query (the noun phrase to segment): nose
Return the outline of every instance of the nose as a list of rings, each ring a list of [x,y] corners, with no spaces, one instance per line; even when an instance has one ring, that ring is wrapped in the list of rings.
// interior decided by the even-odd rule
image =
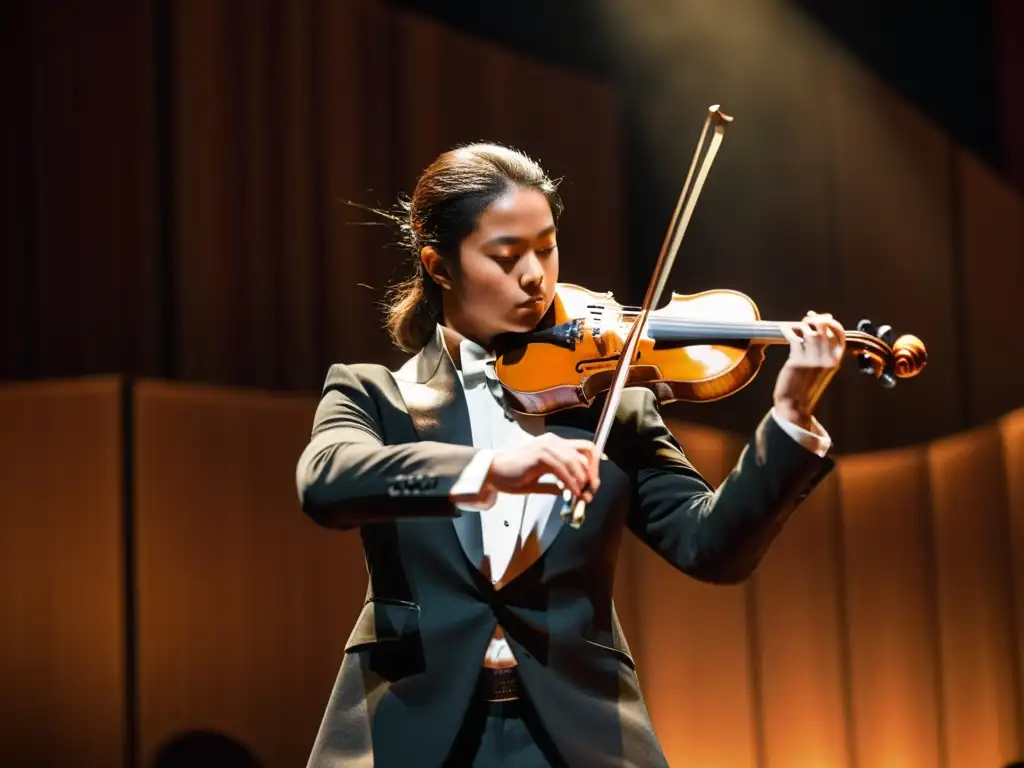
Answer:
[[[544,276],[544,270],[539,260],[534,252],[530,251],[520,262],[523,266],[523,270],[520,279],[521,287],[529,293],[535,293],[539,287],[543,284]]]

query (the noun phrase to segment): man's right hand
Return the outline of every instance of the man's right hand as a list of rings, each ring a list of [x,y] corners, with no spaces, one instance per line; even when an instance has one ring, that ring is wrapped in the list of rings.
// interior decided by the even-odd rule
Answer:
[[[571,440],[562,438],[552,433],[545,433],[523,446],[511,450],[495,451],[485,483],[498,492],[523,494],[528,493],[546,493],[561,495],[564,489],[569,489],[575,498],[581,498],[589,504],[599,485],[599,457],[594,444],[586,440]]]

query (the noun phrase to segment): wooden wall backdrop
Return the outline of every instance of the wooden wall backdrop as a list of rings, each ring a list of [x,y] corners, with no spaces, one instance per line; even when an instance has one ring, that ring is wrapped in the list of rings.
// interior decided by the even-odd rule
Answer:
[[[220,734],[243,746],[260,766],[302,765],[315,733],[366,589],[366,575],[358,535],[319,529],[298,510],[291,467],[308,434],[316,399],[291,394],[147,381],[133,384],[129,404],[120,381],[105,379],[5,386],[0,398],[7,438],[0,445],[0,475],[5,477],[1,607],[9,622],[3,637],[5,736],[0,751],[4,764],[151,765],[174,740],[198,732]],[[623,546],[615,596],[658,733],[673,764],[762,768],[774,766],[997,768],[1024,756],[1022,641],[1024,634],[1024,409],[978,428],[917,446],[838,457],[837,471],[801,506],[750,581],[729,588],[700,584],[675,572],[631,536]],[[737,457],[742,438],[699,425],[669,421],[694,463],[713,482],[720,481]],[[130,540],[135,579],[125,588],[125,542]]]
[[[1024,277],[1021,196],[787,5],[741,0],[727,4],[657,4],[658,13],[636,14],[632,2],[606,2],[609,43],[627,63],[620,83],[599,83],[548,67],[397,9],[385,0],[300,0],[284,4],[189,0],[112,0],[96,10],[10,2],[0,12],[0,79],[8,108],[0,129],[4,172],[0,192],[0,377],[11,379],[110,373],[308,393],[317,391],[332,360],[398,362],[379,325],[382,289],[404,264],[389,230],[343,200],[389,206],[433,156],[456,143],[488,138],[522,146],[564,178],[563,278],[614,291],[624,302],[640,301],[708,105],[718,100],[735,118],[701,199],[668,287],[681,293],[728,286],[752,294],[767,318],[795,319],[808,309],[831,310],[849,326],[864,316],[922,336],[932,353],[927,376],[894,392],[879,391],[847,366],[822,407],[837,446],[848,452],[910,446],[976,425],[1022,405],[1019,359],[1004,352],[1022,343],[1024,305],[1014,295]],[[763,375],[726,405],[671,411],[679,418],[743,434],[761,417],[784,353],[772,353]],[[651,177],[634,178],[625,156],[646,155]]]
[[[835,220],[839,270],[835,273],[848,326],[862,317],[892,325],[897,334],[910,331],[925,340],[929,353],[928,375],[889,392],[866,381],[850,382],[841,391],[839,432],[844,449],[852,451],[913,444],[954,432],[967,423],[960,395],[966,390],[967,366],[957,364],[966,347],[957,327],[959,289],[953,286],[960,257],[952,220],[963,212],[954,210],[951,167],[957,158],[949,138],[877,80],[841,56],[834,56],[829,78],[839,86],[831,94],[837,196]]]
[[[0,398],[3,580],[5,712],[4,761],[94,765],[142,765],[183,730],[214,730],[243,742],[265,766],[303,763],[366,584],[357,539],[316,529],[298,513],[290,474],[330,361],[396,361],[372,312],[402,256],[385,248],[392,236],[341,201],[390,204],[428,159],[451,144],[487,137],[521,145],[565,177],[564,277],[639,299],[644,260],[653,261],[668,214],[652,206],[649,248],[626,242],[619,106],[630,95],[520,58],[372,0],[303,0],[285,5],[117,0],[92,9],[11,2],[0,10],[0,79],[8,108],[0,125],[3,177],[0,187],[0,377],[30,379],[118,372],[162,379],[134,386],[130,412],[117,379],[6,386]],[[751,4],[745,25],[721,25],[711,15],[676,28],[661,19],[657,46],[692,45],[694,64],[665,87],[656,71],[642,117],[656,128],[651,152],[674,146],[687,163],[707,104],[719,98],[737,117],[695,216],[675,291],[735,287],[753,294],[768,318],[832,308],[848,325],[865,315],[924,337],[933,358],[921,379],[883,393],[846,368],[823,403],[822,418],[841,456],[839,470],[812,495],[747,585],[713,589],[676,576],[631,540],[624,547],[617,594],[659,734],[675,763],[698,759],[705,765],[984,768],[1024,756],[1024,422],[1018,357],[1024,325],[1024,215],[1020,195],[844,55],[823,42],[788,46],[766,4]],[[766,406],[779,356],[728,406],[670,407],[674,427],[707,477],[719,480]],[[666,151],[661,205],[673,201],[683,177]],[[722,56],[739,39],[745,56]]]
[[[123,385],[114,378],[99,380],[0,385],[0,506],[0,663],[2,719],[0,730],[0,764],[14,766],[124,766],[130,742],[128,711],[132,685],[127,662],[127,636],[124,484]]]
[[[173,379],[307,392],[318,391],[329,364],[337,360],[398,361],[382,330],[379,308],[387,282],[404,275],[405,255],[389,247],[398,236],[373,215],[346,205],[344,201],[387,207],[412,190],[419,171],[441,151],[468,141],[489,140],[516,145],[541,160],[555,177],[567,177],[562,189],[567,207],[560,240],[568,255],[562,277],[622,292],[626,284],[617,98],[612,88],[529,61],[372,0],[297,0],[290,3],[115,1],[92,10],[14,3],[0,11],[3,89],[10,107],[0,129],[5,163],[0,204],[3,256],[0,266],[0,377],[9,379],[119,372]]]
[[[844,369],[829,393],[823,419],[842,451],[855,452],[915,445],[975,425],[1024,404],[1020,381],[1024,363],[995,352],[1024,343],[1024,307],[1009,294],[1020,289],[1024,264],[1020,193],[966,152],[925,115],[870,72],[792,4],[743,0],[727,3],[680,3],[652,0],[640,14],[631,0],[604,0],[597,12],[605,15],[604,36],[619,61],[621,94],[631,127],[630,160],[648,173],[633,183],[629,204],[633,295],[638,301],[690,162],[707,106],[718,102],[733,119],[700,198],[667,287],[680,293],[730,287],[752,295],[767,319],[799,319],[806,310],[831,311],[849,328],[864,317],[923,338],[931,354],[927,376],[889,393],[861,380],[853,365]],[[723,406],[673,409],[677,417],[745,435],[769,403],[774,375],[786,355],[773,352],[758,380]]]
[[[378,2],[299,2],[280,7],[218,4],[194,1],[174,5],[174,100],[176,163],[174,169],[174,356],[183,379],[308,391],[319,387],[330,361],[398,361],[381,328],[382,287],[404,273],[404,255],[389,247],[398,235],[371,214],[347,205],[345,201],[387,207],[412,190],[418,173],[441,151],[473,140],[496,140],[523,148],[568,181],[562,189],[568,210],[560,239],[567,253],[597,254],[592,261],[567,260],[564,279],[598,280],[612,288],[623,286],[617,104],[611,88],[531,63],[416,17],[394,13]],[[559,110],[562,131],[547,131],[527,103],[540,112]]]
[[[295,473],[279,470],[292,465],[309,436],[309,399],[296,396],[204,388],[182,388],[154,381],[137,385],[134,398],[138,581],[139,727],[141,764],[149,766],[166,746],[191,731],[215,731],[245,743],[264,766],[300,766],[314,739],[354,617],[363,604],[367,578],[358,536],[330,535],[296,513]]]
[[[0,376],[4,379],[85,375],[140,370],[171,375],[161,359],[164,285],[161,278],[163,214],[159,202],[160,123],[157,107],[159,80],[154,52],[154,3],[115,0],[98,5],[17,2],[4,4],[0,12],[0,89],[4,94],[4,116],[0,124],[3,181],[0,196]]]

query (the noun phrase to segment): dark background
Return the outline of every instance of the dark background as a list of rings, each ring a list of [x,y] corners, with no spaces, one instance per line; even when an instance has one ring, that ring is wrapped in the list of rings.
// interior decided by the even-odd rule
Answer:
[[[796,0],[788,4],[801,9],[895,91],[924,112],[958,142],[1022,188],[1024,176],[1013,176],[1010,144],[1021,131],[1013,121],[1013,104],[1024,97],[1009,88],[1010,70],[1021,65],[1020,54],[998,32],[1015,29],[1013,3],[1002,0]],[[645,99],[657,98],[652,80],[643,77],[631,63],[638,51],[620,47],[590,0],[483,4],[462,0],[440,3],[427,0],[394,0],[398,6],[409,8],[538,59],[615,83],[624,103],[624,160],[629,171],[628,204],[632,253],[645,255],[635,259],[632,289],[642,295],[646,278],[675,199],[652,191],[650,180],[665,175],[665,156],[651,153],[637,109]],[[657,15],[672,5],[684,11],[701,3],[684,0],[673,3],[641,1],[626,7],[628,13]],[[681,48],[662,63],[665,68],[692,66],[692,54]],[[694,119],[679,109],[679,126],[689,125]],[[680,138],[685,151],[691,150],[684,133]],[[676,169],[681,180],[686,167]]]
[[[966,314],[980,290],[969,286],[970,248],[959,157],[970,158],[1006,188],[1021,189],[1021,10],[1013,2],[781,2],[728,4],[671,2],[437,3],[393,0],[371,6],[418,13],[530,61],[594,83],[613,95],[600,158],[580,150],[589,130],[559,86],[549,86],[550,99],[530,98],[548,79],[521,80],[512,98],[471,68],[439,71],[447,95],[432,102],[445,121],[443,131],[426,129],[410,98],[420,95],[414,66],[390,41],[355,38],[356,52],[343,63],[323,25],[331,4],[309,4],[290,39],[285,4],[218,2],[214,36],[195,40],[182,14],[192,4],[153,0],[140,5],[13,2],[3,7],[4,94],[3,281],[0,376],[16,380],[116,372],[178,380],[315,392],[330,361],[360,359],[394,363],[400,358],[378,331],[383,286],[403,269],[390,232],[366,226],[341,200],[387,205],[412,188],[421,165],[449,145],[481,138],[519,144],[564,178],[570,206],[566,221],[563,278],[611,290],[626,304],[641,300],[709,103],[719,103],[736,118],[700,202],[668,286],[679,294],[726,287],[749,293],[769,319],[795,319],[807,310],[831,311],[849,327],[864,317],[922,336],[933,353],[932,374],[914,385],[944,415],[908,429],[863,433],[834,420],[837,444],[856,450],[924,439],[1005,411],[1016,402],[1007,379],[977,381],[973,355],[987,362],[1014,336]],[[781,355],[773,353],[757,382],[723,407],[684,410],[688,418],[744,433],[763,411]],[[921,253],[901,288],[934,298],[897,305],[879,293],[879,272],[893,268],[892,248]],[[901,232],[870,232],[907,194],[918,200],[918,216],[891,224]],[[887,421],[906,401],[871,393],[864,405]],[[844,383],[863,391],[850,365],[834,388],[834,406],[845,413]],[[901,119],[921,126],[935,141],[901,149],[908,131]],[[585,174],[605,168],[612,186],[595,185]],[[1017,255],[1001,281],[1004,286],[1020,277]],[[331,89],[344,85],[352,102],[343,104]],[[844,228],[852,225],[867,239],[855,244]]]

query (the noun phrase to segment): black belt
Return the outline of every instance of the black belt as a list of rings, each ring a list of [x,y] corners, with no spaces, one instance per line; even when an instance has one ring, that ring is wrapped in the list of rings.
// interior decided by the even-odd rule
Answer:
[[[517,671],[515,667],[503,668],[493,668],[483,667],[478,685],[478,694],[484,701],[496,702],[516,700],[520,698],[520,689]]]

